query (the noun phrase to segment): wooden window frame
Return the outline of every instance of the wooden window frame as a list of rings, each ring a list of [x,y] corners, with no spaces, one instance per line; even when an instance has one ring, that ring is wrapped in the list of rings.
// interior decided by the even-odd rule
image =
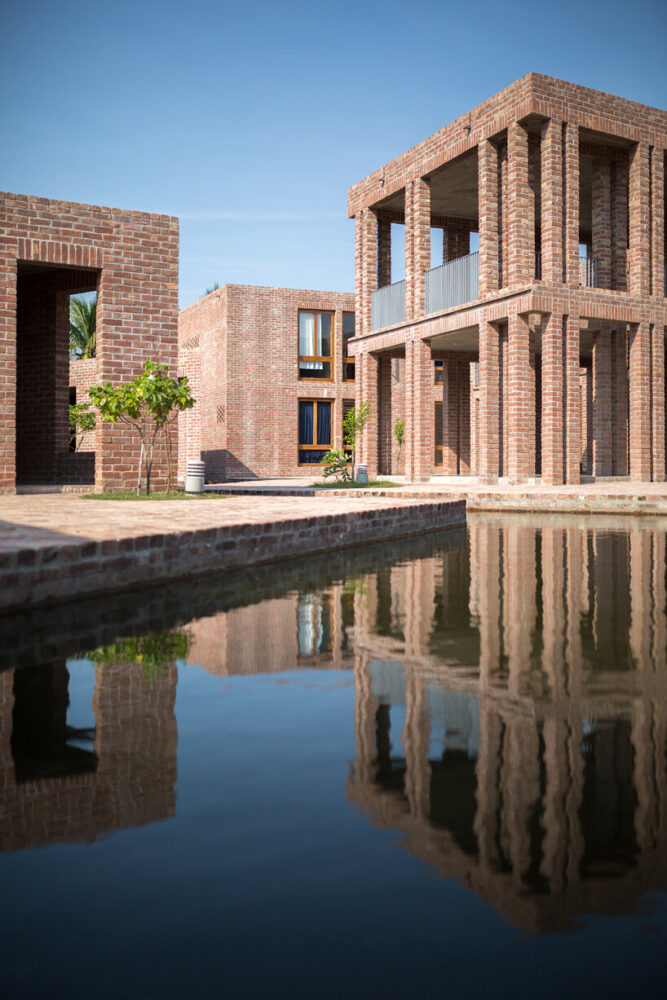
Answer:
[[[298,357],[298,380],[320,384],[335,381],[334,359],[335,355],[335,310],[311,309],[304,308],[298,310],[297,329],[297,349],[300,350],[299,338],[300,316],[303,314],[311,314],[315,316],[322,315],[329,315],[331,318],[330,356],[302,356],[299,352]],[[301,361],[306,362],[316,362],[329,363],[330,369],[330,376],[318,378],[301,374]]]
[[[345,316],[352,316],[355,321],[355,331],[353,336],[356,336],[356,314],[352,311],[343,311],[342,339],[343,355],[343,382],[354,382],[356,378],[356,359],[350,356],[345,353],[346,346],[345,337]],[[353,373],[351,378],[346,376],[346,367],[351,365]]]
[[[333,423],[335,411],[334,401],[330,399],[316,398],[303,398],[299,397],[297,403],[297,440],[298,462],[299,466],[314,468],[320,463],[310,463],[301,461],[301,451],[328,451],[332,449],[333,445]],[[315,443],[317,439],[317,403],[328,403],[331,407],[331,415],[330,424],[331,432],[329,445],[325,445],[314,443],[310,445],[302,444],[298,441],[299,431],[299,403],[313,403],[313,439]]]
[[[434,384],[440,385],[444,384],[444,360],[436,359],[434,362]],[[442,373],[442,377],[439,380],[438,375],[439,372]]]

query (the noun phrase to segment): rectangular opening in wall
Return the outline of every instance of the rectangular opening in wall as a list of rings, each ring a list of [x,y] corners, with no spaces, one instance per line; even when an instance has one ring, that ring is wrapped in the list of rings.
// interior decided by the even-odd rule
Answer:
[[[342,438],[344,450],[348,458],[351,460],[352,455],[351,448],[345,446],[345,418],[350,411],[354,410],[354,400],[343,400],[342,417]]]
[[[317,465],[331,447],[332,413],[332,405],[331,401],[313,400],[299,400],[298,427],[298,460],[300,465]]]
[[[70,360],[73,355],[71,302],[77,296],[89,302],[95,302],[99,276],[99,270],[63,267],[31,261],[17,261],[17,299],[16,328],[17,332],[16,399],[16,481],[20,484],[48,484],[79,481],[78,464],[72,459],[69,421]],[[95,332],[95,316],[91,328]]]

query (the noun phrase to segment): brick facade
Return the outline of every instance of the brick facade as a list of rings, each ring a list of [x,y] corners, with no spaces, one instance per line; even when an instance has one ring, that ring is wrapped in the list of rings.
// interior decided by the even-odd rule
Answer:
[[[179,479],[184,479],[188,460],[204,459],[208,483],[263,477],[300,476],[319,474],[319,465],[299,465],[298,434],[299,400],[328,400],[333,404],[331,417],[332,447],[342,448],[343,403],[355,400],[355,381],[344,381],[343,346],[343,315],[356,312],[353,294],[250,286],[226,285],[182,310],[179,316],[179,375],[188,375],[198,404],[179,418]],[[333,313],[333,367],[331,380],[299,378],[299,311]],[[368,384],[367,396],[372,394],[372,382]]]
[[[405,359],[406,476],[416,481],[435,471],[425,457],[431,446],[425,416],[431,405],[431,386],[422,373],[433,359],[444,358],[447,405],[443,407],[443,473],[474,473],[489,483],[504,477],[519,482],[542,476],[544,483],[578,483],[582,473],[660,482],[665,479],[665,194],[666,112],[537,74],[528,75],[349,189],[348,212],[356,220],[357,332],[352,347],[360,370],[372,362],[383,372],[383,358]],[[386,219],[405,225],[404,317],[395,305],[403,293],[397,285],[389,289],[391,245]],[[377,418],[381,430],[368,426],[365,460],[383,464],[387,449],[381,414],[396,407],[382,398],[391,383],[380,378]],[[452,385],[461,383],[461,351],[479,368],[475,399],[464,406],[451,402]],[[443,268],[430,269],[431,230],[443,228]],[[479,255],[468,255],[471,231],[479,233]],[[372,309],[376,316],[390,315],[389,324],[373,327]],[[590,390],[582,394],[581,369],[590,373]]]
[[[69,295],[97,289],[97,373],[100,380],[115,383],[137,376],[146,358],[156,359],[175,370],[177,349],[178,221],[171,217],[4,193],[0,193],[0,352],[3,374],[0,383],[0,491],[13,492],[17,483],[56,483],[71,471],[67,410],[69,387]],[[95,484],[100,490],[128,487],[135,484],[140,445],[128,427],[103,424],[96,435]],[[155,483],[164,481],[164,457],[157,455]]]

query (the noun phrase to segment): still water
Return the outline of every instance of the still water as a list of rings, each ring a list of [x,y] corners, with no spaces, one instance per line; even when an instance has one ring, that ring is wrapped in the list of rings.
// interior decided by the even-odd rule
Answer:
[[[0,952],[3,997],[64,996],[115,997],[622,997],[663,992],[667,965],[667,654],[665,529],[655,521],[477,516],[462,530],[361,550],[0,619]]]

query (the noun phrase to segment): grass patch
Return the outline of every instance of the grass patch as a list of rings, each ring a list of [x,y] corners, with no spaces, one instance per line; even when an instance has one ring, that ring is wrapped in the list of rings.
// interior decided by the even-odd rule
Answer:
[[[347,482],[341,482],[321,484],[313,484],[313,488],[318,489],[363,489],[392,488],[400,487],[403,484],[395,482],[380,480],[374,480],[367,483]]]
[[[227,498],[231,494],[217,493],[210,493],[192,494],[179,491],[166,493],[155,492],[148,495],[143,492],[138,495],[133,491],[124,491],[122,492],[108,492],[96,494],[82,494],[83,499],[98,500],[131,501],[156,501],[179,500],[195,500],[217,498]]]

